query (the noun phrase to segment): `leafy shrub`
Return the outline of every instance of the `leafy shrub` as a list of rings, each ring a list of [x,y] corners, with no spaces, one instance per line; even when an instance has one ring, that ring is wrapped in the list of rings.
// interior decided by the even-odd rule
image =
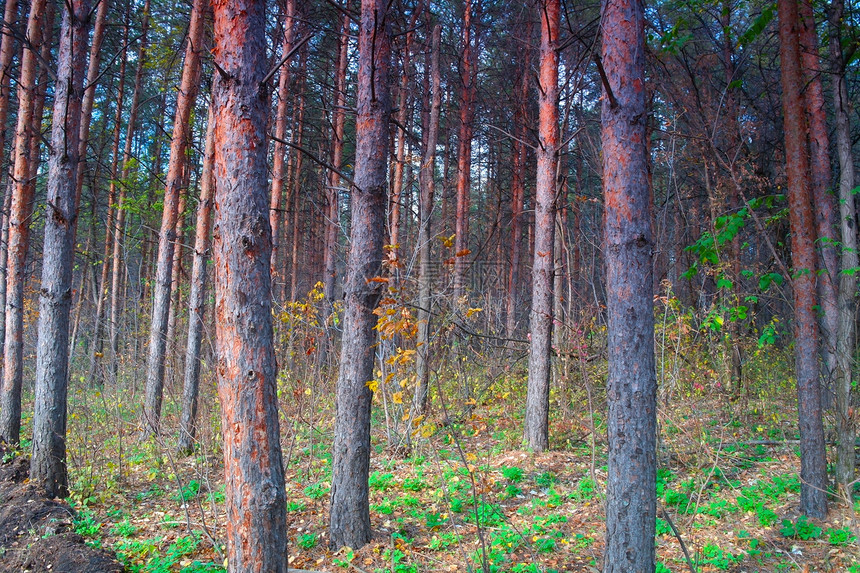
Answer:
[[[785,518],[782,522],[783,527],[780,530],[782,535],[789,538],[798,538],[804,540],[816,539],[822,535],[822,529],[813,523],[809,522],[806,516],[801,515],[795,522]]]
[[[503,467],[501,470],[503,476],[508,480],[513,483],[519,483],[523,478],[524,474],[523,470],[517,467]]]
[[[313,533],[308,533],[304,534],[301,534],[296,541],[296,545],[304,549],[311,549],[316,546],[318,539],[317,535]]]

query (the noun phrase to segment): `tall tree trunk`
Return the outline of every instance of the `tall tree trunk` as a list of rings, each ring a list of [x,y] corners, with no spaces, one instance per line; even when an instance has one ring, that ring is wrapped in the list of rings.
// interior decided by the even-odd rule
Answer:
[[[179,369],[177,365],[178,356],[177,352],[178,344],[176,327],[180,309],[180,299],[181,291],[180,286],[182,271],[182,247],[184,243],[185,212],[186,208],[191,166],[186,159],[180,190],[174,239],[173,258],[171,266],[171,285],[170,300],[168,312],[167,329],[165,337],[167,342],[165,359],[168,367],[166,371],[168,380],[172,388],[175,378],[175,374]]]
[[[163,203],[163,211],[158,244],[157,263],[147,366],[147,375],[143,411],[143,435],[158,433],[163,392],[169,311],[170,306],[174,243],[179,207],[179,201],[187,159],[186,152],[189,142],[189,118],[199,89],[200,61],[204,28],[205,0],[194,0],[184,60],[181,82],[178,94],[172,135],[169,164]],[[235,16],[228,17],[228,7],[218,5],[223,12],[220,17],[227,19],[239,18]]]
[[[193,452],[200,377],[200,352],[203,329],[206,283],[207,278],[206,263],[209,256],[212,203],[212,195],[214,187],[213,173],[214,145],[214,125],[213,112],[210,108],[201,180],[201,188],[197,214],[193,263],[190,284],[188,329],[182,402],[181,424],[178,445],[179,452],[185,454]]]
[[[81,111],[78,155],[80,163],[76,174],[75,193],[77,205],[80,205],[85,175],[87,168],[87,147],[93,108],[95,99],[96,85],[98,81],[101,58],[101,49],[106,29],[106,17],[111,5],[111,1],[103,0],[99,4],[93,31]],[[81,288],[78,294],[77,310],[70,340],[68,359],[70,367],[73,362],[75,344],[80,315],[82,298],[85,291]],[[125,26],[123,34],[123,46],[127,45],[130,11],[130,2],[126,8],[125,19]],[[85,285],[86,270],[83,270],[81,280],[81,286]],[[74,221],[76,235],[78,217]],[[88,235],[87,251],[91,248]]]
[[[121,173],[121,184],[117,202],[117,231],[113,236],[111,290],[110,335],[110,359],[109,379],[112,384],[117,382],[119,356],[119,326],[120,308],[119,301],[122,279],[122,239],[124,235],[126,210],[125,202],[132,161],[132,148],[139,109],[144,67],[147,59],[149,14],[150,0],[146,0],[144,7],[144,19],[142,25],[140,42],[137,55],[137,66],[130,110],[126,131]]]
[[[0,38],[0,165],[3,165],[3,157],[7,136],[7,129],[8,113],[10,102],[10,84],[12,69],[12,62],[16,49],[16,43],[14,37],[10,34],[3,34]],[[5,189],[2,214],[0,212],[0,228],[2,232],[0,239],[0,349],[5,346],[5,311],[7,264],[7,240],[9,220],[9,209],[11,204],[12,186],[6,183]],[[4,12],[4,21],[13,26],[17,25],[17,0],[6,0]],[[10,146],[13,151],[15,147],[14,141]],[[14,156],[9,163],[14,165]]]
[[[811,0],[799,0],[801,63],[804,74],[804,101],[807,121],[810,159],[810,183],[814,207],[818,269],[822,273],[817,273],[817,292],[821,309],[819,320],[824,371],[823,402],[832,408],[833,382],[836,371],[837,336],[839,327],[837,282],[839,275],[839,255],[837,245],[837,215],[836,198],[832,191],[831,183],[832,177],[825,98],[820,72],[821,64],[813,10]]]
[[[319,362],[324,364],[328,350],[332,343],[332,331],[329,327],[329,320],[335,299],[337,251],[340,225],[340,215],[339,194],[340,178],[336,172],[330,171],[326,189],[327,211],[325,219],[324,264],[324,282],[326,333],[324,344],[320,347]],[[335,100],[333,114],[332,166],[339,171],[342,161],[344,138],[346,87],[346,74],[348,62],[348,51],[350,24],[349,15],[345,13],[342,17],[341,32],[339,36],[339,45],[335,86]]]
[[[367,383],[373,377],[376,317],[373,312],[382,293],[382,282],[372,280],[381,275],[385,224],[386,182],[389,141],[390,104],[388,82],[390,63],[390,31],[386,0],[362,0],[359,39],[355,184],[352,190],[351,240],[345,288],[345,311],[340,370],[336,391],[336,406],[330,520],[330,538],[333,549],[345,546],[358,548],[371,540],[368,492],[368,480],[370,453],[370,419],[372,392]]]
[[[11,93],[10,84],[12,69],[12,61],[16,51],[17,41],[11,33],[4,33],[0,39],[0,164],[2,164],[7,136],[7,124]],[[4,10],[4,21],[8,26],[16,27],[18,8],[17,0],[6,0]]]
[[[282,211],[281,202],[288,179],[286,163],[286,145],[282,142],[287,138],[288,116],[288,102],[290,79],[289,68],[290,62],[284,62],[280,71],[275,126],[275,136],[273,144],[273,154],[272,181],[270,201],[270,223],[272,230],[273,242],[271,268],[273,284],[277,285],[284,282],[285,278],[280,271],[278,264],[278,259],[281,252],[280,224],[282,217]],[[294,39],[296,0],[286,0],[282,53],[284,58],[291,52]],[[274,290],[277,294],[282,295],[286,288]],[[186,385],[188,381],[188,366],[186,362]],[[191,333],[191,319],[189,319],[189,337]]]
[[[473,49],[472,0],[465,0],[464,11],[461,68],[460,123],[457,172],[455,232],[454,291],[454,305],[459,305],[465,294],[465,274],[468,263],[467,257],[470,252],[468,247],[471,176],[471,156],[477,73],[477,47]]]
[[[34,186],[30,184],[31,156],[31,138],[39,137],[34,128],[41,123],[34,121],[37,93],[36,83],[38,59],[36,51],[40,49],[43,29],[50,29],[51,23],[45,17],[46,0],[33,0],[30,6],[27,29],[27,33],[31,46],[23,51],[19,87],[19,101],[16,132],[15,164],[13,171],[15,186],[10,209],[8,243],[6,318],[3,383],[0,399],[0,440],[8,444],[18,445],[20,437],[21,411],[21,394],[23,371],[23,317],[24,287],[26,279],[26,259],[29,246],[29,224],[33,209],[33,198]]]
[[[417,20],[423,9],[423,0],[418,0],[414,8],[408,25],[403,48],[401,52],[402,60],[402,66],[398,96],[398,134],[391,191],[390,195],[389,222],[391,250],[389,254],[389,261],[395,263],[389,279],[392,287],[396,288],[398,281],[398,274],[396,270],[399,264],[400,246],[402,225],[401,214],[403,200],[402,196],[404,175],[404,169],[406,162],[406,144],[408,136],[409,108],[408,89],[411,64],[411,52]]]
[[[537,164],[535,207],[535,246],[532,273],[532,304],[530,320],[530,345],[525,422],[525,439],[527,446],[535,451],[542,451],[548,448],[548,424],[553,316],[554,248],[555,235],[557,156],[559,145],[558,78],[558,43],[560,12],[560,0],[544,0],[539,8],[541,25],[539,96],[539,144],[536,152]]]
[[[840,171],[839,186],[840,219],[842,247],[841,256],[841,267],[844,271],[858,267],[856,220],[854,190],[855,178],[852,150],[850,118],[851,103],[847,90],[845,65],[841,41],[844,0],[833,0],[830,10],[830,39],[829,46],[832,74],[836,139]],[[853,419],[851,399],[853,354],[855,349],[856,333],[855,317],[856,307],[854,296],[857,288],[857,277],[852,273],[844,272],[839,275],[837,357],[836,399],[838,440],[836,468],[836,481],[843,495],[849,500],[854,479],[856,428]]]
[[[272,240],[268,214],[266,123],[268,103],[261,86],[266,72],[264,0],[215,0],[213,4],[215,20],[215,61],[220,72],[216,72],[213,90],[215,129],[214,139],[216,195],[215,199],[214,254],[216,301],[216,334],[218,391],[221,404],[225,467],[228,569],[234,573],[287,573],[287,542],[286,499],[276,391],[277,365],[274,350],[270,268]]]
[[[734,85],[737,80],[734,62],[734,39],[732,35],[732,1],[726,0],[723,5],[721,20],[723,35],[723,62],[727,85],[725,94],[726,122],[726,143],[723,155],[729,159],[729,169],[734,170],[741,134],[738,124],[738,102]],[[735,397],[740,397],[743,391],[741,347],[739,343],[740,333],[740,326],[738,317],[730,317],[727,330],[727,345],[729,376],[729,386]],[[729,292],[725,293],[727,299],[726,305],[731,308],[739,304],[738,293],[741,287],[741,272],[740,255],[741,249],[740,234],[736,233],[729,245],[728,273],[732,286]],[[733,182],[729,185],[726,200],[726,211],[732,214],[736,213],[740,206],[740,188]]]
[[[124,104],[126,67],[127,63],[127,42],[123,47],[119,75],[119,86],[117,92],[117,98],[114,123],[113,140],[111,151],[112,156],[105,231],[103,256],[101,266],[101,274],[98,286],[98,296],[93,328],[93,338],[90,350],[90,356],[89,379],[91,384],[101,384],[104,378],[97,373],[98,358],[102,353],[102,334],[104,313],[109,294],[108,287],[108,280],[110,275],[111,251],[113,244],[113,236],[118,232],[115,223],[117,198],[118,174],[118,168],[120,159],[119,148],[122,129],[122,116]]]
[[[604,201],[604,234],[608,319],[608,474],[607,479],[605,572],[653,571],[655,562],[654,539],[656,512],[656,380],[654,346],[652,255],[654,248],[645,136],[646,123],[644,3],[640,0],[604,0],[601,5],[603,33],[602,61],[605,73],[602,102],[602,138]]]
[[[512,143],[511,182],[511,220],[510,253],[511,259],[506,296],[506,338],[513,338],[517,323],[517,312],[519,303],[522,244],[522,225],[527,149],[526,141],[529,136],[528,113],[528,98],[530,86],[530,43],[532,35],[532,20],[529,16],[524,25],[524,37],[521,41],[521,61],[518,67],[516,106],[514,114],[516,137]]]
[[[90,126],[95,98],[96,86],[100,76],[99,71],[101,59],[101,50],[105,34],[107,14],[112,2],[108,0],[101,0],[99,4],[94,25],[85,85],[81,110],[78,157],[81,164],[77,170],[75,190],[76,200],[79,205],[83,187],[84,177],[87,170],[87,146],[89,139]],[[123,36],[123,52],[125,52],[128,40],[130,10],[131,2],[126,9]]]
[[[59,46],[57,77],[55,87],[47,197],[48,212],[45,219],[45,238],[43,252],[36,372],[36,393],[30,479],[41,486],[50,498],[68,496],[68,481],[66,467],[66,423],[68,380],[68,345],[72,274],[76,224],[78,209],[76,183],[79,164],[79,141],[90,10],[88,0],[73,0],[64,6]]]
[[[801,456],[801,512],[813,518],[825,518],[827,511],[827,477],[818,365],[818,332],[815,307],[816,301],[815,275],[816,263],[814,218],[808,173],[807,127],[805,122],[802,89],[804,84],[798,38],[800,24],[798,16],[797,0],[778,0],[781,76],[789,208],[791,235],[795,324],[795,353]]]
[[[430,264],[431,260],[431,235],[435,188],[435,170],[441,103],[439,55],[441,34],[441,26],[437,24],[433,30],[432,43],[429,66],[431,102],[426,128],[426,139],[419,179],[419,209],[420,215],[418,235],[419,257],[418,280],[419,286],[418,309],[418,325],[416,345],[416,367],[417,387],[414,397],[414,410],[419,415],[425,414],[427,408],[429,392],[430,323],[432,315],[432,280]]]
[[[293,209],[292,241],[290,263],[290,302],[296,302],[298,295],[298,262],[300,231],[299,221],[300,209],[300,191],[303,161],[303,153],[294,153],[294,159],[293,179],[290,183],[291,187],[290,195],[292,199]],[[304,73],[306,68],[307,52],[303,49],[300,59],[299,72],[298,107],[296,130],[296,143],[300,148],[303,142],[305,101],[305,92],[306,84],[304,78]]]

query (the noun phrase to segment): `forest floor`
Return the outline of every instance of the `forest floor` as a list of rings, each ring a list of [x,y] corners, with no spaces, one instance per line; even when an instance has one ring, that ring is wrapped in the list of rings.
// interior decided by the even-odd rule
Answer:
[[[522,414],[508,388],[492,387],[477,404],[465,403],[455,423],[443,423],[441,415],[416,425],[409,447],[389,448],[383,406],[375,407],[370,486],[373,542],[359,549],[329,550],[326,534],[331,470],[331,407],[312,402],[311,391],[298,386],[283,392],[282,405],[290,529],[289,566],[302,570],[372,573],[415,573],[429,571],[486,571],[504,572],[599,571],[603,546],[606,449],[601,399],[595,391],[593,415],[584,392],[553,397],[550,452],[535,454],[521,449]],[[725,394],[694,391],[661,403],[656,547],[660,571],[787,571],[860,573],[859,502],[849,504],[833,499],[827,521],[806,520],[798,515],[800,482],[795,406],[788,380],[785,387],[772,389],[762,397],[731,402]],[[195,456],[177,458],[170,438],[142,443],[136,439],[136,417],[133,396],[88,390],[74,393],[70,417],[70,454],[73,482],[74,530],[95,546],[113,550],[131,572],[223,571],[224,493],[215,396],[206,396],[200,414],[212,424],[200,437],[201,450]],[[167,403],[164,427],[174,427],[176,411]]]

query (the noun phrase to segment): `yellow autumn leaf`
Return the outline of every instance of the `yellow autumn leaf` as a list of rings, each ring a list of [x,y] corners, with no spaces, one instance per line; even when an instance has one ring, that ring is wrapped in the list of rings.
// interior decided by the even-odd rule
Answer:
[[[483,312],[483,308],[468,308],[466,312],[466,317],[468,318],[477,313]]]
[[[401,392],[397,392],[392,395],[392,399],[393,403],[398,404],[402,404],[403,402],[403,393]]]
[[[379,381],[374,379],[367,382],[366,383],[367,387],[371,389],[372,392],[378,392]]]

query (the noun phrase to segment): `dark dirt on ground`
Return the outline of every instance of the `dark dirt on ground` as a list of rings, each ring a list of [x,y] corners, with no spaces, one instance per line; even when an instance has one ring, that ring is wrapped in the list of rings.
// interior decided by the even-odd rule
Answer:
[[[29,459],[0,445],[0,459],[9,460],[0,463],[0,573],[119,573],[124,571],[123,567],[109,552],[91,547],[85,543],[83,537],[71,532],[75,513],[66,503],[47,499],[28,481]]]

